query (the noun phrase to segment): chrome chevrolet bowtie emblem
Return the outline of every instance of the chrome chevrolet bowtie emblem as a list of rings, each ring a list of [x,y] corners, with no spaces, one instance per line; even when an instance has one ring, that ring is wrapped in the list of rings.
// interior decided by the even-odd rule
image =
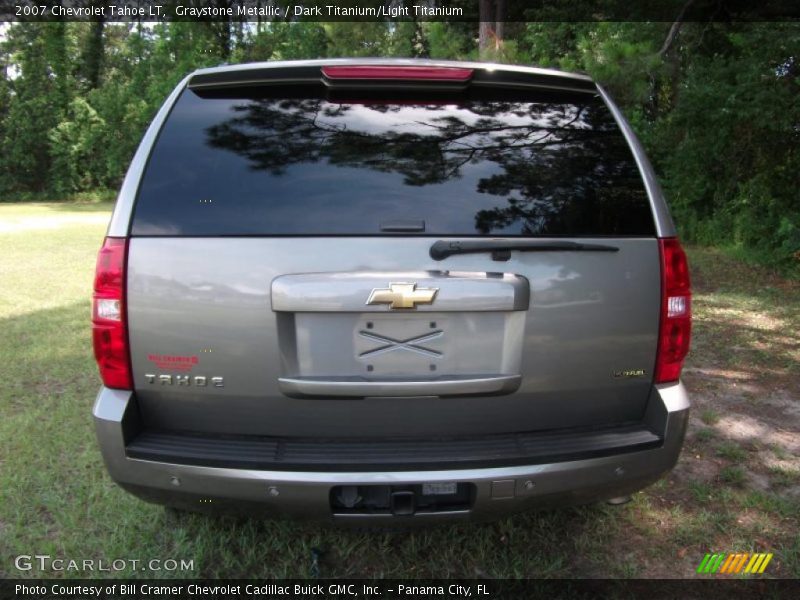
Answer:
[[[391,309],[409,309],[416,308],[416,304],[431,304],[438,292],[438,288],[423,288],[417,289],[417,283],[391,283],[388,288],[377,288],[373,289],[366,303],[367,305],[380,304],[390,304]]]

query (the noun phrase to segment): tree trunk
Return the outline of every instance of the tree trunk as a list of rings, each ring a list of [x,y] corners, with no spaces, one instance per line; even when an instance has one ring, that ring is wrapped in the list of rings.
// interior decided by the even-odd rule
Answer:
[[[505,27],[506,11],[507,5],[506,0],[496,0],[496,15],[495,38],[495,50],[499,51],[502,46],[505,34]]]
[[[223,61],[227,62],[230,56],[232,41],[232,24],[230,18],[226,18],[220,21],[215,21],[211,23],[212,28],[215,33],[217,40],[218,51]],[[222,5],[228,8],[232,7],[232,0],[223,0]]]
[[[479,56],[484,59],[490,50],[494,45],[494,41],[496,36],[495,31],[495,13],[493,9],[494,5],[493,0],[479,0]]]
[[[673,23],[663,44],[658,54],[663,57],[668,52],[675,41],[683,23],[684,16],[689,7],[693,4],[694,0],[688,0],[684,5]]]
[[[87,89],[91,90],[99,87],[101,83],[104,53],[104,44],[103,35],[105,23],[101,17],[99,20],[91,23],[91,27],[84,51],[84,75],[86,82]]]
[[[507,7],[507,0],[480,0],[479,5],[479,56],[482,58],[488,58],[496,55],[501,48],[505,33],[505,23]]]

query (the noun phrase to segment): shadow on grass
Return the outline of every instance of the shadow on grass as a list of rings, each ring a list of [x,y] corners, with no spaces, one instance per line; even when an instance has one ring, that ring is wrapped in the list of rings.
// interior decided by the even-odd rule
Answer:
[[[0,319],[0,364],[4,365],[5,372],[3,389],[0,393],[0,407],[6,416],[11,412],[38,407],[45,401],[58,400],[59,396],[68,392],[81,391],[94,395],[100,383],[92,357],[92,348],[90,324],[90,305],[88,299],[64,306],[36,311],[17,316]]]
[[[775,287],[786,293],[792,294],[797,298],[800,293],[800,280],[784,278],[779,272],[760,265],[745,263],[727,253],[723,250],[711,247],[687,246],[691,276],[694,287],[702,291],[715,291],[752,292],[765,291],[770,294],[769,288]]]
[[[203,552],[203,577],[245,577],[264,572],[264,548],[278,545],[287,560],[272,561],[271,577],[306,577],[311,575],[312,550],[321,551],[321,577],[490,577],[592,577],[608,571],[602,545],[609,535],[618,534],[621,523],[617,516],[624,507],[614,509],[598,504],[559,510],[523,513],[494,522],[482,523],[444,524],[407,530],[351,529],[282,520],[273,520],[188,513],[168,513],[164,520],[194,539],[217,539],[217,544]],[[226,559],[232,549],[237,557],[235,565]]]
[[[76,213],[99,212],[111,212],[115,204],[115,200],[105,198],[100,200],[82,200],[58,202],[43,202],[29,203],[28,205],[32,207],[40,207],[45,208],[55,213]]]
[[[730,380],[756,381],[767,384],[770,388],[796,392],[800,387],[800,366],[797,361],[800,356],[800,343],[788,323],[775,330],[769,330],[742,323],[733,323],[721,317],[706,316],[701,320],[696,320],[694,327],[694,346],[688,362],[692,368],[716,367],[718,371],[730,370]],[[727,306],[724,302],[704,301],[705,308]]]

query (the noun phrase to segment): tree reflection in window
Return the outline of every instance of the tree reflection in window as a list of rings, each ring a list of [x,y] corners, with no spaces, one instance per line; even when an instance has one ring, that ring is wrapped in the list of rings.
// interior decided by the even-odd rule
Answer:
[[[631,153],[606,108],[595,100],[582,104],[507,102],[485,102],[460,105],[418,104],[338,104],[318,99],[263,99],[233,103],[230,118],[207,129],[209,145],[245,156],[251,168],[280,176],[288,165],[321,163],[402,174],[405,185],[418,187],[442,183],[461,176],[468,165],[492,164],[492,174],[475,179],[476,192],[502,198],[496,207],[478,210],[474,217],[476,231],[487,234],[512,227],[522,235],[616,233],[638,233],[627,225],[638,226],[647,207],[645,193]]]
[[[132,232],[136,235],[379,235],[383,221],[404,218],[425,222],[425,235],[584,236],[653,235],[653,224],[643,184],[629,147],[604,103],[590,94],[572,94],[570,98],[492,94],[483,99],[378,98],[368,93],[348,100],[319,98],[315,90],[284,99],[253,90],[213,93],[188,90],[179,99],[158,138],[140,186]]]

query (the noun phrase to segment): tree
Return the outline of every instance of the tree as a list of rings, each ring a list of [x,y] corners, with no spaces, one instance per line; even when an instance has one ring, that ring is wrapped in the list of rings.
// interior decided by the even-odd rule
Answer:
[[[7,45],[15,65],[18,69],[18,76],[10,84],[10,100],[7,113],[7,122],[13,123],[13,127],[6,127],[2,143],[3,165],[3,187],[7,190],[41,192],[49,189],[51,160],[48,143],[48,132],[58,123],[65,108],[71,91],[66,40],[66,24],[62,22],[43,23],[15,23],[7,32]]]
[[[481,58],[485,58],[498,53],[502,46],[505,33],[505,22],[507,9],[506,0],[479,0],[479,53]]]
[[[702,3],[690,0],[679,2],[663,22],[578,21],[575,16],[588,5],[578,0],[553,0],[546,3],[511,3],[504,0],[481,0],[477,5],[481,26],[468,22],[264,22],[252,25],[227,22],[174,22],[145,26],[141,23],[77,22],[15,23],[4,25],[0,50],[0,190],[6,199],[21,194],[45,194],[118,186],[144,130],[176,83],[194,69],[226,62],[344,56],[429,56],[434,58],[487,59],[588,72],[611,93],[640,136],[661,177],[681,233],[690,240],[747,247],[777,264],[797,265],[800,248],[800,209],[797,204],[800,136],[800,23],[757,23],[737,18],[737,11],[750,10],[745,3]],[[398,151],[397,162],[412,178],[433,176],[422,172],[414,159],[431,149],[395,140],[384,151]],[[522,187],[514,193],[518,205],[503,210],[526,211],[533,192]],[[452,0],[448,3],[474,15],[476,3]],[[508,217],[502,211],[482,216],[483,221]],[[620,7],[616,0],[604,0],[599,9]],[[91,173],[75,162],[91,163]]]
[[[84,98],[78,97],[71,102],[64,120],[51,130],[48,134],[52,164],[51,174],[54,191],[64,194],[80,191],[96,189],[102,185],[105,172],[103,157],[105,147],[101,142],[106,123],[89,104]]]
[[[86,36],[79,66],[79,70],[83,81],[85,90],[95,89],[100,86],[102,73],[103,63],[105,57],[104,42],[104,38],[103,34],[105,25],[104,19],[101,16],[98,20],[88,24],[88,32]]]
[[[368,57],[385,55],[388,44],[389,35],[387,24],[380,22],[358,22],[354,23],[332,22],[324,25],[329,41],[329,55],[336,57]]]

